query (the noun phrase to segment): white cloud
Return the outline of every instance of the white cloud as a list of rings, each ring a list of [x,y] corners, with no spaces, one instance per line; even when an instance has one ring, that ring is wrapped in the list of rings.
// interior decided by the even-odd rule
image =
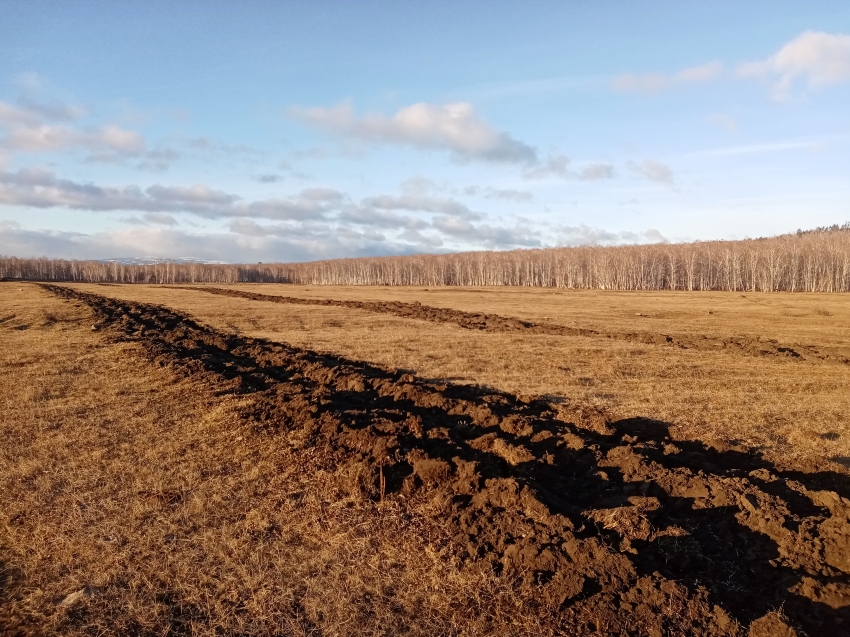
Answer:
[[[42,118],[37,114],[30,110],[9,104],[5,102],[0,102],[0,125],[15,125],[34,126],[38,125],[42,122]]]
[[[673,75],[674,80],[680,82],[693,82],[698,83],[711,81],[718,78],[722,74],[723,66],[719,61],[714,61],[705,64],[684,69]]]
[[[512,189],[498,189],[490,187],[483,188],[483,197],[486,199],[495,199],[511,201],[519,203],[530,203],[533,199],[533,193],[527,191],[523,191]]]
[[[145,193],[153,200],[169,205],[181,206],[208,205],[212,206],[233,204],[240,198],[236,195],[214,190],[203,184],[199,184],[189,187],[169,187],[156,184],[147,189]]]
[[[738,121],[733,116],[726,114],[716,114],[708,117],[708,121],[712,124],[729,132],[737,132],[739,128]]]
[[[723,71],[723,66],[720,62],[714,61],[702,65],[686,68],[672,74],[658,73],[636,74],[625,74],[615,77],[612,83],[612,89],[622,92],[653,93],[658,93],[671,88],[678,84],[687,83],[703,83],[719,78]]]
[[[161,148],[146,152],[142,160],[138,165],[139,168],[156,171],[166,171],[174,161],[181,157],[181,153],[171,148]]]
[[[549,155],[545,161],[538,162],[524,171],[523,177],[527,179],[543,179],[552,176],[567,179],[574,175],[570,171],[571,160],[563,154],[555,153]]]
[[[485,223],[474,224],[466,220],[439,216],[434,219],[434,227],[447,236],[466,241],[485,248],[540,247],[544,244],[541,238],[541,229],[518,223],[511,227],[507,226],[498,226]]]
[[[537,152],[535,148],[514,138],[509,134],[494,128],[476,114],[471,104],[463,102],[453,103],[441,106],[424,103],[418,103],[400,109],[390,117],[378,113],[356,116],[350,103],[344,102],[330,108],[294,108],[289,110],[289,114],[314,126],[341,135],[373,143],[387,143],[412,146],[425,149],[445,149],[451,151],[457,160],[464,161],[474,160],[501,163],[532,164],[537,163]]]
[[[265,155],[263,151],[243,143],[235,144],[229,144],[208,136],[191,137],[185,140],[185,146],[191,149],[203,151],[206,155],[213,152],[231,156],[240,155],[258,157]]]
[[[805,78],[811,87],[850,80],[850,35],[810,31],[806,31],[785,45],[775,54],[765,60],[745,63],[738,67],[738,74],[743,77],[765,77],[774,79],[774,96],[779,99],[786,97],[795,80]]]
[[[472,220],[482,219],[482,215],[453,199],[435,197],[409,190],[399,195],[380,195],[363,199],[359,205],[352,204],[349,196],[333,189],[321,188],[306,189],[289,198],[271,198],[245,202],[237,195],[213,189],[203,183],[187,187],[155,184],[143,189],[136,185],[120,187],[104,187],[57,178],[52,172],[38,169],[23,169],[16,172],[0,172],[0,204],[38,208],[65,207],[78,210],[162,213],[185,212],[208,218],[260,218],[306,222],[326,219],[330,216],[345,213],[347,219],[358,223],[386,225],[392,220],[407,228],[418,227],[409,217],[387,215],[394,211],[422,212]]]
[[[347,195],[332,189],[315,188],[303,190],[292,198],[271,198],[252,202],[246,205],[235,205],[217,216],[238,216],[277,219],[286,219],[306,221],[321,219],[344,205],[348,204],[349,199]]]
[[[601,163],[595,163],[587,166],[580,172],[580,179],[591,180],[612,179],[617,175],[613,165]]]
[[[165,213],[145,213],[142,218],[135,216],[122,218],[120,221],[127,224],[134,225],[147,226],[152,224],[157,225],[174,226],[179,225],[177,220],[172,215]]]
[[[289,199],[275,198],[246,202],[236,195],[212,189],[202,184],[186,187],[164,186],[156,183],[144,190],[135,185],[120,187],[103,187],[89,183],[81,183],[57,178],[52,172],[39,169],[22,169],[16,172],[0,171],[0,204],[38,208],[68,207],[72,209],[97,211],[164,212],[189,212],[206,218],[255,217],[277,219],[299,219],[320,218],[346,200],[346,196],[332,189],[308,189]]]
[[[172,215],[165,213],[157,213],[153,212],[151,213],[146,213],[144,216],[145,221],[154,224],[170,226],[177,225],[177,221]]]
[[[514,138],[509,133],[498,130],[479,117],[470,103],[460,102],[442,106],[420,103],[399,109],[392,117],[374,113],[358,117],[348,101],[329,108],[295,108],[288,110],[291,116],[304,121],[315,127],[346,137],[373,143],[385,143],[411,146],[422,149],[442,149],[450,151],[456,160],[465,162],[474,160],[487,162],[516,164],[522,166],[522,177],[526,179],[585,179],[592,180],[613,178],[616,174],[613,166],[605,164],[591,164],[576,172],[571,169],[571,160],[560,152],[551,152],[543,158],[537,148]],[[679,81],[695,81],[708,75],[715,66],[712,64],[683,71]],[[530,201],[531,193],[490,190],[484,197]],[[428,183],[427,188],[434,189],[434,183]]]
[[[44,124],[28,126],[26,125],[13,127],[0,141],[0,148],[9,151],[39,152],[63,150],[75,147],[80,147],[90,151],[93,156],[110,154],[138,156],[145,150],[145,143],[140,134],[113,125],[109,125],[89,131],[79,131],[66,126]]]
[[[632,161],[628,162],[629,168],[635,172],[652,181],[664,184],[674,187],[674,175],[672,169],[664,163],[651,160],[646,160],[639,163]]]
[[[759,144],[741,145],[715,148],[687,153],[686,157],[712,157],[782,152],[800,150],[815,152],[822,150],[826,145],[825,141],[816,137]]]
[[[625,74],[617,76],[612,83],[612,88],[617,91],[624,92],[653,93],[657,93],[669,87],[670,83],[670,78],[666,75],[658,73],[651,73],[647,74]]]
[[[124,163],[130,160],[138,161],[137,168],[159,171],[165,170],[182,154],[171,148],[163,147],[149,149],[146,140],[140,133],[110,123],[94,126],[80,126],[77,121],[86,115],[86,111],[75,105],[39,102],[22,96],[15,104],[0,101],[0,155],[10,156],[16,153],[26,153],[85,152],[84,162]]]
[[[144,216],[124,219],[125,223],[140,225],[174,225],[173,213],[188,213],[207,218],[231,219],[231,231],[251,237],[287,232],[289,236],[326,236],[335,232],[340,236],[356,236],[363,240],[378,241],[379,229],[407,233],[430,230],[462,238],[479,247],[506,245],[512,235],[506,230],[486,225],[473,226],[472,222],[481,220],[483,216],[455,200],[423,194],[433,185],[427,180],[405,182],[406,190],[399,195],[380,195],[365,198],[355,205],[348,195],[332,189],[315,188],[303,190],[293,197],[245,201],[236,195],[214,189],[202,184],[186,187],[155,184],[144,189],[138,186],[106,187],[60,179],[47,170],[28,169],[15,172],[0,172],[0,204],[38,208],[66,208],[99,212],[143,212]],[[267,219],[287,222],[275,225],[259,225],[254,219]],[[423,245],[437,245],[441,239],[432,235]],[[529,240],[518,235],[517,245],[529,245]],[[421,214],[434,215],[433,220],[422,219]],[[398,214],[399,210],[412,214]]]
[[[412,245],[414,252],[423,252],[432,251],[436,248],[440,248],[444,245],[444,241],[438,235],[434,234],[426,235],[416,229],[408,229],[398,235],[397,239]]]
[[[401,215],[392,211],[377,209],[366,206],[359,206],[341,211],[339,220],[346,223],[350,223],[362,226],[367,226],[386,229],[422,230],[431,227],[429,223],[421,218],[409,215]]]
[[[29,112],[37,115],[47,120],[68,122],[79,120],[87,115],[87,110],[79,105],[58,103],[59,102],[47,103],[35,100],[28,96],[24,95],[17,100],[19,105]]]
[[[397,210],[418,211],[448,215],[459,218],[476,220],[481,218],[481,214],[473,211],[463,204],[453,199],[447,198],[441,198],[409,193],[404,193],[398,196],[382,195],[366,198],[361,202],[361,206],[382,210]]]
[[[571,169],[572,164],[571,160],[562,154],[549,154],[545,162],[541,162],[537,165],[524,171],[523,177],[527,179],[545,179],[552,176],[562,179],[596,180],[616,178],[616,171],[613,165],[602,163],[592,163],[577,171]]]
[[[281,182],[285,179],[282,175],[271,173],[264,174],[256,175],[255,179],[260,183],[268,184]]]
[[[578,226],[561,226],[555,229],[559,236],[560,245],[570,246],[591,245],[614,245],[656,243],[667,242],[666,238],[656,229],[651,229],[641,232],[632,232],[628,231],[614,232],[607,231],[602,229],[582,224]]]

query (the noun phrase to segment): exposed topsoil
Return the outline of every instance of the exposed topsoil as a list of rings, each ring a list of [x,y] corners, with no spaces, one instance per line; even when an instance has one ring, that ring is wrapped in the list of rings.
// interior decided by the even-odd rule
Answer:
[[[684,349],[711,350],[722,350],[754,356],[768,356],[817,361],[831,361],[843,364],[850,364],[850,359],[845,352],[836,349],[802,344],[784,345],[773,339],[750,338],[746,337],[674,336],[646,331],[630,332],[601,331],[549,323],[539,323],[495,314],[467,312],[454,309],[429,306],[416,302],[410,303],[394,301],[381,302],[326,299],[311,299],[295,297],[270,295],[217,287],[183,287],[188,289],[226,296],[276,303],[342,307],[389,314],[405,318],[456,324],[462,328],[506,333],[515,332],[534,334],[604,338],[649,344],[668,345]]]
[[[206,378],[221,389],[253,395],[255,405],[244,417],[254,422],[258,435],[269,435],[294,448],[329,447],[363,470],[353,474],[351,487],[377,500],[394,499],[414,514],[428,516],[451,529],[452,541],[437,549],[470,568],[488,568],[537,588],[542,603],[556,611],[559,628],[567,634],[654,635],[850,635],[850,475],[840,467],[818,459],[779,466],[754,451],[723,443],[673,440],[665,423],[641,419],[610,421],[605,415],[474,387],[430,384],[404,373],[271,342],[219,333],[165,307],[120,301],[56,286],[43,286],[59,296],[88,304],[99,318],[95,327],[116,338],[139,341],[154,361]]]

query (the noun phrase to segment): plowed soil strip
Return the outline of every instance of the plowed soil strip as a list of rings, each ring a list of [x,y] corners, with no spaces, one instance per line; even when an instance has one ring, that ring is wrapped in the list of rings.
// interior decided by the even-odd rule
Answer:
[[[447,308],[428,306],[415,302],[411,303],[399,302],[351,301],[331,299],[310,299],[295,297],[270,295],[216,287],[181,287],[189,290],[200,291],[218,295],[275,303],[340,307],[394,315],[399,317],[443,323],[451,323],[466,329],[505,333],[515,333],[588,337],[621,340],[635,343],[665,345],[686,349],[718,351],[722,350],[753,356],[769,356],[802,360],[831,361],[850,365],[850,358],[839,352],[810,345],[785,346],[772,339],[737,337],[686,337],[647,332],[607,332],[548,323],[539,323],[493,314],[468,312]]]
[[[255,407],[246,415],[258,430],[296,448],[329,447],[361,467],[360,478],[374,499],[393,498],[416,514],[431,516],[453,531],[454,540],[441,549],[472,566],[490,568],[539,588],[540,596],[576,634],[767,635],[782,629],[782,621],[808,635],[850,635],[850,474],[827,462],[777,466],[755,452],[722,444],[672,440],[664,423],[639,419],[610,422],[601,413],[561,410],[543,401],[525,403],[511,395],[465,386],[429,384],[410,375],[280,344],[216,332],[164,307],[116,300],[56,286],[43,286],[59,296],[88,304],[100,319],[95,327],[117,338],[139,341],[155,362],[205,377],[221,390],[253,394]],[[782,607],[786,620],[771,613]]]

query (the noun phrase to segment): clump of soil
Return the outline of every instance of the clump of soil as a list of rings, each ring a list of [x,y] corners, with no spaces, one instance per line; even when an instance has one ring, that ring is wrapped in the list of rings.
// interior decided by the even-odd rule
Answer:
[[[260,434],[273,436],[296,449],[328,448],[354,467],[350,488],[376,500],[393,499],[414,514],[437,520],[451,531],[451,540],[436,548],[468,568],[486,568],[534,588],[572,634],[656,635],[850,635],[850,473],[823,460],[777,466],[752,450],[717,441],[673,440],[667,424],[644,419],[611,420],[603,413],[466,386],[432,384],[405,373],[270,342],[220,333],[164,307],[119,301],[55,286],[44,286],[58,295],[90,305],[104,334],[140,342],[154,361],[206,379],[221,391],[237,391],[255,398],[245,416]]]
[[[550,335],[604,338],[645,344],[666,345],[686,349],[728,351],[751,356],[768,356],[792,359],[818,361],[829,361],[842,364],[850,364],[850,358],[837,349],[796,344],[792,346],[784,345],[773,339],[751,338],[746,337],[674,336],[644,331],[636,332],[608,332],[549,323],[539,323],[494,314],[465,312],[456,309],[427,306],[420,303],[357,301],[326,299],[314,299],[269,295],[216,287],[185,287],[189,289],[225,296],[277,303],[342,307],[434,322],[451,323],[467,329],[507,333],[515,332]]]

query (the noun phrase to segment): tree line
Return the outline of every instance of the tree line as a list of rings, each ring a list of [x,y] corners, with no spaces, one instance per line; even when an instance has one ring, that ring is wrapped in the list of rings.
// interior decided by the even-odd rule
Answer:
[[[687,290],[843,292],[850,292],[850,223],[830,227],[767,238],[741,240],[606,247],[593,246],[504,251],[488,251],[430,255],[339,259],[300,263],[244,264],[163,263],[144,265],[129,265],[113,262],[68,260],[41,258],[30,259],[0,256],[0,279],[79,282],[171,284],[176,283],[286,283],[310,285],[469,286],[523,286],[611,290]]]

